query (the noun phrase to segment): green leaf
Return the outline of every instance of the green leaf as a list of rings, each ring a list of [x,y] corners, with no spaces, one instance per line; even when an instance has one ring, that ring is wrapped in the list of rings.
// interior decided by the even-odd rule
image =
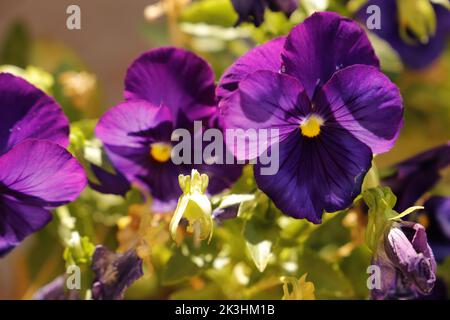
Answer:
[[[273,243],[271,241],[267,240],[263,240],[263,241],[253,244],[249,242],[247,242],[247,247],[254,262],[257,268],[260,272],[264,272],[270,259],[272,255],[272,247]]]
[[[270,202],[266,197],[262,197],[265,199],[257,203],[257,204],[250,219],[245,225],[244,231],[244,235],[250,255],[257,268],[260,272],[264,271],[271,257],[274,244],[279,236],[279,228],[275,221],[274,212],[271,207]]]
[[[422,206],[414,206],[407,209],[401,213],[392,217],[388,219],[391,220],[398,220],[404,217],[417,210],[422,210],[425,208]]]
[[[331,218],[325,221],[314,230],[306,241],[304,245],[316,251],[317,251],[326,246],[333,243],[336,247],[344,245],[350,241],[350,231],[344,227],[342,222],[346,215],[346,211],[343,211],[336,214]]]
[[[24,68],[28,65],[29,61],[30,43],[30,39],[27,28],[21,21],[16,21],[11,27],[6,36],[6,39],[3,44],[1,49],[0,56],[0,64],[4,64],[13,65],[19,67]]]
[[[191,260],[189,256],[184,255],[181,249],[177,249],[169,260],[165,269],[162,276],[162,281],[163,285],[172,285],[183,281],[192,277],[196,275],[200,272],[200,268]]]
[[[181,22],[199,23],[203,23],[211,25],[217,25],[225,27],[232,27],[237,21],[238,17],[232,5],[230,0],[203,0],[194,2],[188,7],[184,10],[181,16]]]
[[[376,53],[380,60],[381,68],[383,71],[396,74],[402,72],[404,68],[402,61],[400,57],[396,51],[392,48],[388,42],[382,39],[373,33],[368,31],[368,36],[371,43]]]
[[[357,299],[367,299],[369,292],[366,284],[368,276],[367,272],[367,268],[370,264],[371,258],[371,254],[366,245],[362,245],[354,249],[349,256],[345,257],[340,264],[341,269],[345,275],[351,282]]]
[[[344,275],[337,264],[331,264],[320,258],[318,254],[307,248],[299,258],[297,274],[299,275],[308,274],[308,281],[313,282],[316,289],[315,292],[317,299],[336,299],[351,298],[354,294],[353,289],[349,280]]]

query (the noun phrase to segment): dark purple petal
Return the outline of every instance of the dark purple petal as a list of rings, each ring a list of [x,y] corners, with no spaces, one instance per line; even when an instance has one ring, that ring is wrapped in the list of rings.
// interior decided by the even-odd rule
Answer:
[[[388,42],[399,54],[403,62],[411,68],[418,69],[425,68],[438,58],[444,50],[446,45],[446,39],[450,31],[450,11],[440,5],[435,4],[433,5],[436,15],[437,29],[435,35],[430,38],[428,44],[407,44],[400,36],[398,20],[398,14],[396,0],[371,0],[358,12],[357,17],[360,21],[365,23],[368,17],[366,13],[367,7],[371,5],[376,5],[380,7],[381,11],[381,29],[371,30],[380,37]]]
[[[314,138],[303,137],[299,129],[291,134],[287,139],[280,143],[279,149],[280,153],[279,161],[280,167],[278,173],[272,176],[260,174],[261,165],[257,164],[254,169],[257,184],[274,202],[276,206],[286,214],[296,218],[305,218],[314,223],[321,223],[323,211],[332,212],[344,209],[350,205],[353,200],[360,192],[362,181],[371,164],[372,154],[369,148],[344,130],[323,127],[322,131],[318,137]]]
[[[212,214],[213,218],[216,222],[220,223],[224,221],[236,218],[239,210],[240,204],[236,204],[228,207],[222,208],[219,207],[213,210]]]
[[[66,290],[66,278],[63,274],[37,291],[33,297],[33,300],[80,300],[79,294],[78,294],[77,290]]]
[[[218,194],[226,189],[231,187],[242,175],[243,166],[236,164],[227,164],[216,164],[206,165],[208,164],[196,165],[193,167],[203,174],[207,174],[209,178],[209,182],[207,192],[210,195],[214,195]],[[224,151],[226,151],[226,147],[224,144]]]
[[[298,7],[298,0],[231,0],[233,6],[239,17],[235,25],[239,25],[243,22],[248,22],[253,23],[257,28],[261,25],[264,20],[264,12],[267,5],[270,10],[277,12],[283,12],[288,18]]]
[[[76,199],[87,184],[86,176],[82,167],[76,159],[66,150],[60,146],[52,142],[41,140],[27,140],[15,146],[15,147],[0,157],[0,194],[8,195],[28,204],[46,207],[56,207],[67,203]]]
[[[91,164],[91,168],[99,183],[95,183],[89,180],[89,184],[91,188],[101,193],[107,194],[124,195],[130,190],[131,186],[129,182],[121,172],[117,172],[114,174],[109,172],[98,166]]]
[[[308,115],[311,110],[310,104],[302,86],[298,80],[292,77],[270,71],[257,71],[238,84],[240,89],[227,99],[223,100],[221,110],[225,129],[259,130],[262,129],[277,129],[278,133],[271,136],[280,142],[287,138],[289,134],[298,129],[302,118]],[[232,141],[227,141],[228,146],[234,155],[241,159],[253,159],[262,154],[275,140],[264,141],[260,143],[259,135],[248,135],[248,142],[245,146],[245,155],[242,149],[236,144],[232,151]]]
[[[24,203],[10,196],[2,195],[0,194],[0,257],[6,254],[19,244],[24,238],[41,229],[53,218],[49,211],[41,207],[30,204]]]
[[[257,70],[267,70],[275,72],[279,72],[281,68],[281,53],[286,37],[278,37],[252,49],[244,55],[235,61],[235,63],[227,69],[221,78],[218,86],[216,92],[219,99],[228,98],[238,87],[238,83]]]
[[[427,200],[424,205],[425,209],[429,215],[433,217],[436,223],[440,229],[442,236],[442,240],[446,239],[446,240],[450,242],[450,197],[434,196]]]
[[[425,202],[424,207],[425,207],[425,211],[429,219],[429,224],[427,227],[427,233],[430,245],[432,248],[438,262],[445,260],[446,257],[450,256],[450,197],[433,196]]]
[[[283,12],[288,17],[295,11],[297,10],[299,4],[299,0],[269,0],[268,3],[269,9],[276,12]]]
[[[238,14],[238,20],[236,23],[237,26],[243,22],[249,22],[253,23],[257,27],[261,25],[264,20],[265,3],[261,0],[231,0],[232,3],[235,10]]]
[[[17,144],[27,139],[43,139],[52,141],[64,147],[68,146],[69,124],[67,119],[59,105],[50,97],[40,90],[21,78],[5,73],[0,73],[0,112],[1,116],[0,127],[0,155],[4,154]]]
[[[154,198],[155,209],[159,211],[164,207],[163,203],[169,203],[170,208],[174,207],[181,191],[178,185],[178,176],[181,172],[182,168],[175,166],[170,160],[164,163],[158,162],[150,155],[151,143],[160,142],[172,144],[170,140],[173,128],[170,110],[165,106],[157,107],[143,101],[127,101],[109,110],[100,120],[95,130],[98,138],[104,143],[105,149],[112,163],[117,170],[124,174],[128,181],[136,183],[142,188],[151,192]]]
[[[137,255],[134,249],[130,250],[123,254],[115,253],[103,246],[97,246],[92,259],[92,269],[95,273],[95,277],[92,289],[93,299],[96,300],[119,300],[123,299],[125,291],[137,280],[143,276],[142,261]]]
[[[401,95],[397,87],[383,74],[375,67],[363,65],[354,65],[336,72],[331,78],[317,93],[317,97],[315,101],[317,109],[329,108],[331,113],[325,116],[325,121],[330,116],[335,119],[326,125],[333,125],[334,120],[341,127],[350,132],[358,139],[370,147],[375,154],[386,152],[392,148],[396,141],[403,123],[403,107]]]
[[[417,300],[447,300],[448,298],[447,292],[448,292],[447,286],[444,280],[443,279],[438,277],[436,280],[435,285],[432,291],[429,295],[423,295],[419,294]]]
[[[168,47],[148,51],[135,60],[128,70],[125,81],[125,98],[128,100],[134,100],[138,99],[147,101],[155,106],[165,106],[169,108],[174,119],[178,119],[178,112],[183,111],[192,120],[203,119],[208,117],[216,111],[215,90],[215,82],[214,75],[211,68],[207,62],[194,54],[183,49]],[[176,127],[180,126],[176,123]]]
[[[131,148],[139,148],[152,142],[159,141],[170,141],[171,127],[163,132],[159,132],[155,129],[163,123],[170,123],[174,120],[168,107],[159,107],[141,100],[124,102],[108,110],[100,119],[96,127],[95,132],[96,136],[107,146],[125,146]],[[148,131],[153,129],[153,133],[160,135],[156,137],[149,137]]]
[[[286,40],[285,46],[282,54],[282,58],[285,72],[300,79],[308,95],[312,99],[317,87],[327,82],[337,70],[356,64],[364,64],[379,67],[379,62],[364,30],[355,22],[347,18],[344,18],[335,13],[329,12],[323,12],[319,13],[315,13],[291,31]]]
[[[426,151],[399,163],[395,167],[397,170],[395,174],[384,179],[383,183],[389,186],[396,195],[398,200],[395,209],[400,212],[413,205],[424,193],[428,191],[437,183],[441,176],[439,172],[450,165],[450,141],[448,143]]]

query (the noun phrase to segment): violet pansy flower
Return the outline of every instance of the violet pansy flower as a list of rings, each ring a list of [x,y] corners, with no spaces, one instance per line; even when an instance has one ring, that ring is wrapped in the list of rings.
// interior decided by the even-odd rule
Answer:
[[[332,212],[346,208],[360,192],[362,180],[371,166],[373,154],[386,152],[394,145],[402,125],[403,106],[399,90],[378,68],[379,62],[364,31],[354,22],[333,13],[324,12],[314,14],[292,30],[286,38],[279,38],[253,50],[236,62],[224,75],[219,85],[218,93],[225,129],[279,129],[279,171],[274,175],[262,175],[259,164],[255,165],[255,177],[258,185],[284,213],[296,218],[305,218],[314,223],[320,223],[323,211]],[[249,140],[248,150],[258,150],[258,156],[272,148],[270,141],[265,151],[254,144],[258,142]]]
[[[264,12],[267,7],[271,10],[277,12],[282,12],[288,17],[298,8],[299,0],[231,0],[232,3],[235,10],[239,16],[238,20],[236,23],[237,26],[243,22],[249,22],[253,23],[257,27],[261,25],[264,20]]]
[[[52,218],[50,209],[63,205],[76,199],[87,183],[85,174],[80,164],[65,148],[68,144],[69,124],[61,109],[55,101],[43,92],[21,78],[5,73],[0,73],[0,111],[2,115],[0,121],[0,256],[4,255],[20,243],[24,238],[45,226]]]
[[[437,59],[445,49],[447,37],[450,35],[450,11],[442,5],[429,3],[434,11],[436,28],[433,34],[427,40],[421,42],[410,33],[406,36],[413,38],[413,41],[407,41],[401,35],[401,27],[399,23],[399,16],[397,0],[370,0],[357,12],[357,18],[364,24],[370,15],[366,13],[368,7],[375,5],[380,8],[380,14],[381,24],[379,29],[370,30],[389,43],[393,49],[397,51],[404,63],[411,68],[416,69],[425,68]],[[409,16],[413,23],[420,23],[416,16]],[[417,14],[427,14],[420,12]]]
[[[171,158],[171,152],[175,142],[170,141],[174,129],[187,129],[193,136],[200,133],[194,131],[194,121],[201,121],[205,129],[218,118],[218,109],[216,104],[214,75],[208,63],[194,54],[184,50],[170,47],[166,47],[147,52],[138,58],[129,68],[125,80],[125,95],[126,101],[108,111],[100,120],[95,131],[98,138],[103,142],[105,149],[115,168],[131,182],[150,192],[153,198],[153,209],[159,211],[169,211],[175,208],[181,191],[178,185],[178,174],[190,174],[193,167],[208,175],[210,182],[208,189],[209,194],[215,194],[230,186],[240,175],[242,168],[237,165],[175,164]]]
[[[440,172],[450,166],[450,142],[423,152],[399,163],[394,166],[396,172],[384,178],[382,182],[391,188],[398,200],[395,208],[399,213],[411,206],[428,191],[440,180],[441,176]]]
[[[425,220],[427,223],[427,232],[430,245],[432,248],[438,262],[444,261],[450,254],[450,197],[438,196],[433,196],[426,201],[424,205],[425,208],[424,213],[429,218]]]

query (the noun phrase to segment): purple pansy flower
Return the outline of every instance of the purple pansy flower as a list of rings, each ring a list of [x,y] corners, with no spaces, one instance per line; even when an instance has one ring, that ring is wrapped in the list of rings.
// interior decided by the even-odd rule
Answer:
[[[69,124],[61,109],[53,99],[21,78],[5,73],[0,73],[0,111],[2,115],[0,123],[0,256],[4,255],[20,243],[25,237],[42,228],[51,220],[52,216],[49,210],[75,200],[87,183],[85,174],[80,164],[65,148],[68,144]]]
[[[288,17],[298,8],[299,0],[231,0],[232,3],[235,10],[239,16],[238,20],[236,23],[237,26],[243,22],[249,22],[253,23],[257,27],[261,25],[264,20],[264,12],[267,6],[271,10],[277,12],[282,12]]]
[[[95,277],[92,288],[93,300],[119,300],[123,299],[124,294],[127,288],[135,281],[143,276],[142,263],[142,259],[138,257],[134,249],[128,251],[123,254],[115,253],[102,246],[97,246],[97,247],[92,258],[92,268],[95,274]]]
[[[437,183],[441,177],[440,172],[450,165],[450,141],[448,143],[426,151],[399,163],[394,166],[395,173],[383,179],[383,183],[391,188],[398,200],[395,208],[399,213],[411,206]]]
[[[155,210],[166,211],[174,209],[181,191],[178,185],[178,174],[190,174],[193,165],[185,164],[175,165],[171,159],[173,143],[170,138],[174,129],[187,129],[193,136],[202,132],[194,132],[193,121],[203,121],[204,129],[211,123],[217,122],[218,109],[216,104],[214,75],[209,65],[204,60],[192,53],[178,48],[166,47],[147,52],[137,59],[128,70],[125,81],[125,95],[126,101],[108,111],[100,120],[95,130],[96,134],[104,144],[106,151],[114,166],[131,182],[150,192],[153,197],[153,206]],[[203,173],[208,174],[210,181],[208,192],[212,194],[218,193],[231,185],[240,176],[242,168],[236,165],[212,165],[201,164],[193,166]]]
[[[387,41],[398,53],[405,64],[411,68],[418,69],[426,67],[439,57],[444,50],[446,45],[446,39],[450,31],[450,11],[443,6],[436,4],[432,4],[436,17],[436,31],[434,35],[430,37],[427,43],[421,43],[418,41],[414,44],[405,42],[400,35],[400,27],[398,21],[398,12],[396,0],[369,0],[367,4],[357,13],[357,19],[364,23],[370,15],[366,13],[368,7],[372,5],[379,6],[381,13],[381,29],[371,30],[381,38]]]
[[[225,129],[270,129],[275,128],[279,130],[279,172],[271,176],[260,175],[260,164],[255,165],[255,177],[258,185],[284,213],[297,218],[306,218],[313,223],[320,223],[323,211],[332,212],[346,208],[360,192],[362,181],[371,164],[373,153],[386,152],[394,145],[402,125],[403,106],[399,90],[378,68],[379,62],[364,31],[354,22],[329,11],[314,14],[292,30],[286,38],[276,39],[251,51],[235,63],[223,76],[218,91]],[[249,140],[248,151],[257,150],[256,141]],[[258,155],[270,149],[270,142],[267,150],[258,150]]]
[[[401,221],[402,222],[394,222],[394,225],[386,230],[383,241],[381,241],[373,260],[373,264],[380,267],[380,273],[381,287],[371,290],[372,298],[377,300],[384,299],[409,299],[424,295],[430,294],[433,289],[436,279],[436,263],[432,251],[427,242],[427,236],[424,227],[418,223]]]
[[[434,196],[425,202],[424,207],[425,207],[424,214],[426,214],[428,218],[427,232],[430,245],[432,248],[437,261],[442,261],[450,255],[450,197]]]

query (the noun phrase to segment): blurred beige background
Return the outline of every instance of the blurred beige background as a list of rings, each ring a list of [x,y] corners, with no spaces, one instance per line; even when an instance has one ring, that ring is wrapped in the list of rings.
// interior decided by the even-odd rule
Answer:
[[[0,0],[0,43],[2,43],[11,24],[18,19],[24,21],[29,28],[32,38],[41,38],[53,41],[61,42],[75,51],[88,67],[97,77],[105,98],[105,102],[109,107],[119,102],[122,97],[124,74],[129,64],[139,55],[152,46],[152,35],[145,37],[142,31],[145,22],[142,10],[154,0],[75,0],[71,1],[63,0]],[[20,298],[26,289],[25,284],[17,275],[21,274],[20,270],[11,270],[26,266],[22,253],[29,243],[25,241],[22,245],[6,257],[0,260],[0,299],[15,298]],[[82,29],[70,31],[66,27],[66,8],[71,4],[80,5]]]
[[[150,47],[152,39],[145,38],[142,29],[145,24],[143,13],[144,8],[154,0],[66,0],[0,0],[0,44],[4,39],[7,31],[12,22],[19,18],[27,24],[32,36],[62,42],[71,48],[83,59],[90,71],[97,75],[98,79],[106,98],[106,104],[116,104],[122,96],[122,86],[124,74],[128,65],[139,55]],[[71,4],[80,5],[82,30],[67,30],[66,25],[66,8]]]

